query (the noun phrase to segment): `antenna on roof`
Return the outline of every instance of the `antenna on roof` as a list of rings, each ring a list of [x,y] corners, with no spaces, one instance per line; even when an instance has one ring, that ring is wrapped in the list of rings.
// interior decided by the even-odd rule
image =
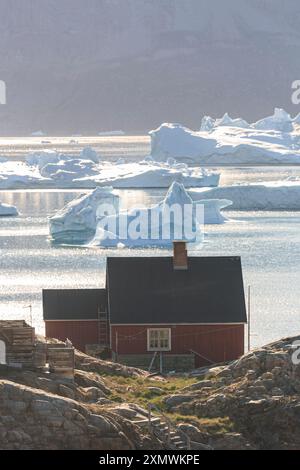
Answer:
[[[250,351],[251,347],[251,327],[250,323],[251,319],[251,287],[252,286],[248,285],[248,321],[248,351]]]

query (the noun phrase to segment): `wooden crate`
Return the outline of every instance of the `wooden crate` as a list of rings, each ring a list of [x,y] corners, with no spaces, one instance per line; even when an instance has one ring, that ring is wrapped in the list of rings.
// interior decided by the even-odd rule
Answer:
[[[63,371],[74,370],[74,348],[52,348],[48,345],[47,352],[47,363],[48,361],[50,371],[56,372]]]

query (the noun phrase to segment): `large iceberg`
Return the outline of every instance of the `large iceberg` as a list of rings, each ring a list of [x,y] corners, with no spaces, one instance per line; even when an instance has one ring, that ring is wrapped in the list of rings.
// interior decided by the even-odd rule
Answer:
[[[201,222],[201,215],[204,211],[197,211],[195,205],[182,184],[175,182],[170,188],[164,200],[160,203],[150,208],[143,208],[120,212],[110,216],[104,220],[99,220],[97,227],[95,236],[91,244],[92,246],[113,247],[117,246],[136,247],[149,247],[153,246],[168,247],[172,245],[173,241],[178,239],[187,241],[192,244],[198,242],[202,239]]]
[[[50,229],[50,233],[53,241],[57,243],[82,243],[86,242],[94,236],[97,223],[97,211],[100,205],[102,204],[115,207],[118,211],[119,197],[113,192],[113,188],[98,188],[80,197],[73,200],[55,215],[49,219]]]
[[[121,245],[130,247],[163,246],[169,246],[175,238],[184,238],[186,225],[183,224],[183,218],[176,219],[168,218],[168,210],[172,209],[177,210],[184,207],[182,215],[186,214],[190,219],[186,222],[193,233],[187,240],[191,242],[197,242],[202,235],[200,224],[223,224],[228,218],[221,213],[222,209],[230,205],[231,201],[224,199],[209,200],[205,198],[194,202],[182,184],[174,182],[169,189],[165,198],[161,203],[149,208],[141,208],[124,211],[119,211],[119,199],[110,188],[98,188],[91,192],[72,201],[64,208],[49,220],[50,226],[50,232],[53,242],[67,244],[84,243],[90,246],[102,246],[109,247]],[[140,237],[135,234],[140,234],[144,227],[145,231]],[[170,233],[169,239],[164,237],[165,233]],[[133,228],[137,231],[132,235]]]
[[[202,190],[190,190],[189,193],[194,201],[203,201],[204,199],[221,198],[232,200],[232,204],[229,210],[268,210],[272,211],[276,210],[280,211],[285,210],[300,210],[300,181],[288,181],[266,182],[251,184],[244,184],[220,187]]]
[[[18,215],[18,211],[16,207],[12,205],[10,205],[3,203],[0,202],[0,217],[9,216],[16,216]]]
[[[233,165],[240,164],[267,164],[271,163],[300,164],[300,134],[295,130],[291,132],[276,130],[266,130],[233,126],[219,125],[210,129],[197,132],[191,130],[178,124],[165,123],[155,130],[150,132],[151,140],[151,156],[158,161],[165,161],[171,157],[183,162],[194,164],[229,164]],[[210,123],[207,117],[201,128],[209,129]]]

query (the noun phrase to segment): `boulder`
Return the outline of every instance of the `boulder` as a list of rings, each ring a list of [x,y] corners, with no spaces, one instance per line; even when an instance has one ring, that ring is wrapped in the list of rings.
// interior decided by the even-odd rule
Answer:
[[[75,399],[75,394],[74,390],[73,390],[69,387],[63,384],[59,384],[58,390],[59,394],[67,398],[71,399]]]
[[[171,395],[167,397],[164,401],[168,409],[170,409],[185,402],[188,402],[192,400],[194,398],[190,395],[177,394],[175,395]]]

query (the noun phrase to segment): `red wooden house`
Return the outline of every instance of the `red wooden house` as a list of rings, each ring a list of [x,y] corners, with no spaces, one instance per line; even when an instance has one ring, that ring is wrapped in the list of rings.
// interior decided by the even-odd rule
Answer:
[[[108,348],[113,359],[125,364],[147,368],[170,370],[185,370],[204,365],[237,359],[244,353],[244,329],[246,322],[246,313],[241,262],[239,257],[188,257],[184,242],[175,242],[174,257],[113,257],[107,259],[107,274],[106,289],[67,291],[44,291],[43,294],[46,335],[64,340],[68,338],[81,350],[90,350],[97,345]]]

